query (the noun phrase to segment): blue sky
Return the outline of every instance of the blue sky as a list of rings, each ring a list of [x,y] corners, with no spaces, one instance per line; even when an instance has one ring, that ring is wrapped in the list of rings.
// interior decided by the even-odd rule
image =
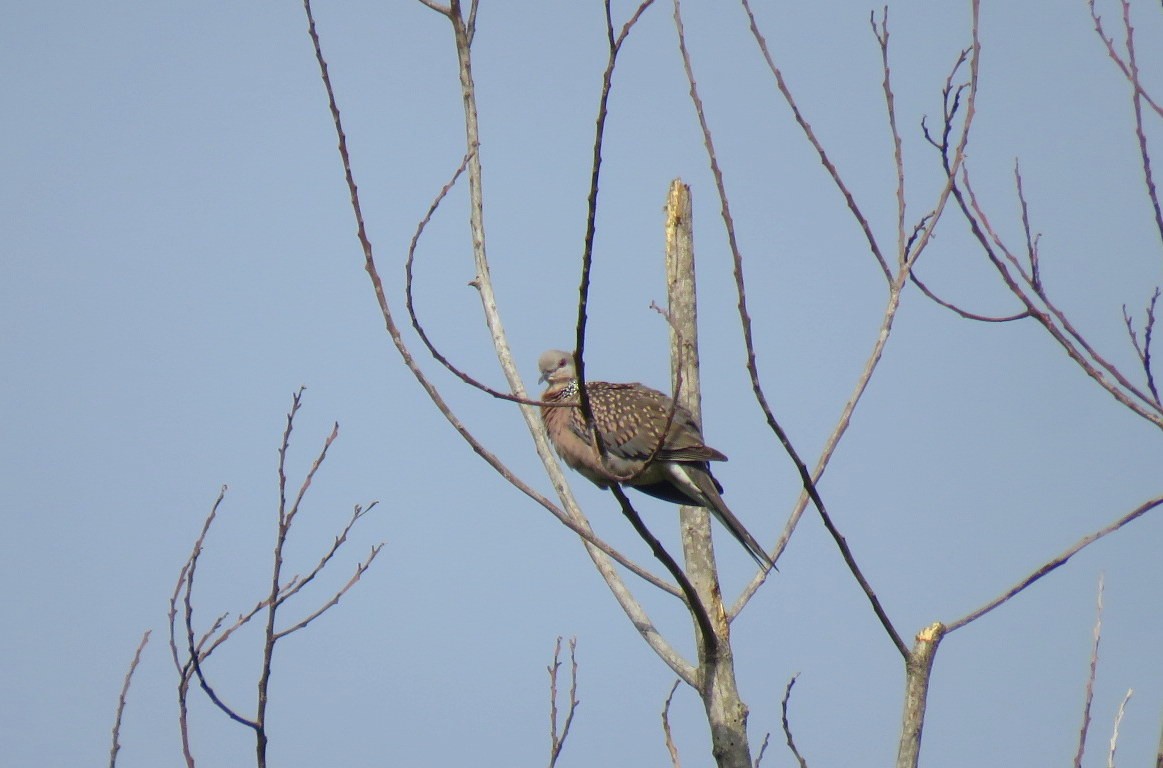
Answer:
[[[269,713],[273,761],[282,765],[539,765],[548,753],[546,668],[557,635],[578,637],[581,706],[561,765],[668,765],[657,716],[673,678],[627,623],[573,535],[483,464],[432,408],[385,335],[360,254],[329,116],[298,3],[47,2],[9,7],[0,41],[4,102],[0,187],[0,478],[5,489],[0,557],[6,631],[0,634],[0,763],[72,766],[106,760],[117,692],[141,632],[155,630],[134,682],[122,734],[122,767],[181,763],[164,613],[178,571],[221,485],[230,486],[198,577],[200,617],[250,608],[268,577],[277,490],[276,451],[293,391],[308,387],[292,444],[291,477],[302,476],[335,420],[341,431],[291,540],[291,571],[308,570],[356,505],[378,500],[330,576],[287,619],[326,599],[375,542],[387,542],[376,564],[335,610],[279,647]],[[1159,433],[1089,381],[1035,324],[972,324],[907,291],[885,357],[819,490],[902,634],[969,612],[1084,535],[1159,493]],[[968,157],[979,195],[1004,237],[1021,238],[1011,171],[1020,158],[1047,287],[1083,333],[1131,377],[1139,375],[1120,307],[1140,312],[1163,275],[1131,126],[1128,90],[1094,34],[1084,2],[983,3],[981,93]],[[596,242],[587,374],[666,386],[666,327],[648,305],[663,301],[661,211],[669,181],[679,175],[694,189],[706,437],[731,460],[716,470],[732,508],[764,543],[774,541],[799,492],[798,480],[750,397],[725,239],[678,55],[670,4],[658,3],[627,43],[611,100]],[[689,1],[683,7],[693,62],[726,175],[747,270],[759,365],[778,416],[810,464],[832,429],[876,336],[885,285],[861,235],[778,96],[737,7]],[[1106,576],[1104,631],[1087,765],[1101,765],[1117,703],[1134,688],[1120,732],[1120,761],[1142,765],[1155,755],[1163,709],[1162,521],[1156,512],[1083,553],[1013,602],[946,640],[937,659],[922,757],[927,765],[1064,764],[1074,755],[1100,572]],[[571,343],[604,34],[599,3],[482,3],[474,52],[481,120],[488,246],[501,312],[531,389],[539,352]],[[773,577],[734,626],[735,655],[754,745],[777,728],[783,685],[799,672],[791,710],[798,743],[811,765],[887,764],[897,750],[902,665],[815,516],[806,515]],[[315,10],[344,119],[368,225],[398,322],[403,320],[402,264],[414,226],[463,155],[460,99],[448,22],[417,3],[321,2]],[[756,3],[756,11],[790,86],[887,247],[895,241],[895,185],[869,6],[847,2]],[[968,43],[968,3],[907,1],[890,7],[893,72],[912,220],[931,205],[941,174],[919,133],[920,116],[940,114],[940,89],[956,51]],[[462,186],[440,210],[418,252],[416,300],[429,332],[452,360],[494,386],[503,382],[479,314]],[[950,210],[918,270],[933,288],[983,313],[1015,312],[1015,304]],[[530,484],[551,493],[516,409],[465,388],[424,357],[421,362],[469,428]],[[204,765],[247,764],[250,736],[197,698],[191,724],[196,758]],[[227,700],[251,711],[260,648],[253,630],[216,655],[209,670]],[[607,495],[569,476],[598,533],[645,563],[650,558]],[[680,690],[672,716],[684,765],[710,764],[699,699]],[[1163,18],[1150,2],[1133,7],[1144,79],[1158,91]],[[669,598],[635,586],[656,623],[689,653],[689,621]],[[749,579],[750,559],[717,531],[725,593],[733,596]],[[678,543],[675,508],[639,496],[642,515],[669,545]],[[790,761],[776,734],[764,765]],[[1100,6],[1113,31],[1120,11]]]

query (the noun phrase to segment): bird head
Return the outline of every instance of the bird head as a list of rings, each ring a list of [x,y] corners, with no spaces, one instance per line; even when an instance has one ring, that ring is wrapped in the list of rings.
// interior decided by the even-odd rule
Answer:
[[[555,383],[568,381],[576,378],[576,371],[573,354],[559,350],[548,350],[539,357],[538,364],[540,375],[538,381],[544,383]]]

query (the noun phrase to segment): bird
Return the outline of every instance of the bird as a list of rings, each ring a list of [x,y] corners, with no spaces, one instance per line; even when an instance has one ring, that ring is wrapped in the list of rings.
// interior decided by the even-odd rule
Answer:
[[[569,466],[603,489],[614,483],[627,485],[641,492],[672,503],[706,507],[762,568],[774,568],[773,560],[722,500],[723,486],[713,477],[708,462],[728,460],[726,455],[705,444],[701,431],[689,410],[673,403],[671,396],[639,383],[585,382],[586,392],[605,453],[604,464],[591,443],[591,432],[580,407],[557,405],[581,402],[573,353],[550,349],[539,356],[539,381],[548,384],[542,396],[541,415],[557,454]],[[670,425],[664,441],[660,439],[670,417]]]

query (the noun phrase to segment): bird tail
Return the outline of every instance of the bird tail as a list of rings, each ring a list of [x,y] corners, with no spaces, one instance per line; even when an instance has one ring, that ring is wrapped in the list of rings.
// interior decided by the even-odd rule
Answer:
[[[776,569],[774,562],[763,547],[747,530],[722,499],[719,485],[709,472],[695,465],[689,464],[671,464],[675,469],[683,474],[686,481],[695,485],[701,497],[699,501],[728,531],[748,552],[759,566],[767,570]]]

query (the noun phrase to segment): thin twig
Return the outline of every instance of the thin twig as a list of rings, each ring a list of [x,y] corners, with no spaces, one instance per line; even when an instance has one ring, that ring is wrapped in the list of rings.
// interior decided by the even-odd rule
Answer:
[[[983,315],[971,312],[943,299],[932,291],[916,274],[915,268],[910,275],[911,280],[922,292],[926,296],[939,305],[952,311],[962,318],[982,322],[998,323],[1009,322],[1027,318],[1031,316],[1028,310],[1005,316],[993,316]]]
[[[891,84],[891,71],[889,61],[889,46],[888,5],[882,8],[881,22],[877,23],[875,11],[870,12],[870,25],[881,51],[883,78],[882,85],[885,97],[887,117],[893,142],[893,154],[896,173],[896,196],[898,212],[897,222],[898,236],[898,266],[903,267],[908,253],[905,228],[906,210],[905,176],[901,136],[897,127],[894,95]]]
[[[413,289],[415,256],[420,240],[427,226],[443,200],[452,189],[467,167],[470,159],[470,153],[466,154],[450,179],[440,190],[419,222],[410,242],[405,263],[405,306],[410,318],[412,326],[433,358],[465,383],[498,399],[534,406],[546,406],[555,407],[559,404],[546,403],[493,389],[454,365],[433,343],[419,319],[415,306]]]
[[[662,726],[665,744],[671,761],[672,768],[681,768],[681,763],[677,747],[674,741],[669,721],[669,712],[673,697],[681,681],[677,679],[672,686],[665,700],[663,709],[661,713]]]
[[[1027,311],[1087,374],[1121,403],[1158,426],[1163,427],[1163,408],[1133,384],[1080,334],[1066,316],[1049,298],[1038,275],[1036,240],[1030,236],[1028,209],[1021,185],[1020,170],[1015,168],[1019,199],[1023,213],[1023,228],[1026,236],[1030,265],[1029,272],[1011,251],[990,224],[974,193],[967,168],[962,162],[959,173],[953,169],[959,158],[958,153],[951,153],[947,137],[959,103],[956,94],[951,98],[946,95],[944,138],[938,143],[925,128],[926,137],[938,150],[955,199],[975,238],[1011,293],[1025,305]],[[966,102],[967,117],[972,105],[972,95]],[[1010,264],[1022,280],[1015,278],[1006,262]],[[959,175],[960,183],[954,183]]]
[[[383,542],[372,546],[368,558],[358,563],[353,575],[345,585],[332,595],[330,599],[313,612],[297,623],[275,633],[274,639],[277,640],[305,627],[328,610],[338,604],[343,596],[357,583],[370,566],[383,547]]]
[[[184,594],[184,609],[188,660],[201,688],[211,701],[216,706],[231,719],[253,730],[257,733],[261,732],[260,724],[239,714],[219,697],[207,679],[201,663],[206,657],[195,644],[194,640],[192,591],[194,586],[197,564],[201,552],[199,548],[192,556],[186,574]]]
[[[1112,735],[1110,741],[1107,768],[1115,768],[1115,757],[1119,736],[1119,728],[1125,713],[1126,706],[1133,694],[1133,689],[1128,689],[1118,708],[1113,726]]]
[[[1150,107],[1163,118],[1163,107],[1151,97],[1142,86],[1134,45],[1134,29],[1130,19],[1130,0],[1120,0],[1124,30],[1124,44],[1127,54],[1125,60],[1116,49],[1113,38],[1105,32],[1101,18],[1097,13],[1094,0],[1088,0],[1088,5],[1095,31],[1103,42],[1109,57],[1118,67],[1127,81],[1132,87],[1132,103],[1137,141],[1149,199],[1152,205],[1156,227],[1159,234],[1163,239],[1163,209],[1161,209],[1157,188],[1154,181],[1149,150],[1143,124],[1142,107],[1145,102]]]
[[[550,705],[551,747],[549,768],[554,768],[561,753],[580,702],[577,698],[578,665],[576,658],[576,637],[569,641],[571,669],[571,680],[567,713],[560,734],[558,733],[557,676],[561,663],[559,659],[562,639],[559,635],[556,640],[552,665],[547,668],[550,678]]]
[[[352,516],[340,534],[334,539],[332,544],[312,570],[304,577],[297,576],[283,586],[276,603],[280,605],[296,594],[313,581],[347,540],[349,534],[356,523],[365,515],[377,506],[378,502],[373,502],[365,508],[360,505],[355,505]]]
[[[1163,495],[1146,502],[1107,526],[1087,535],[1057,556],[1041,566],[1001,595],[963,617],[946,625],[948,633],[965,626],[1001,605],[1049,573],[1065,563],[1078,552],[1102,538],[1114,532],[1163,503]]]
[[[1155,384],[1151,354],[1151,346],[1155,321],[1155,308],[1160,295],[1160,288],[1156,287],[1147,307],[1143,331],[1144,337],[1142,345],[1140,345],[1134,326],[1133,321],[1124,304],[1122,309],[1125,325],[1146,377],[1147,386],[1156,403],[1160,403],[1159,395]]]
[[[771,733],[766,731],[757,754],[753,763],[753,768],[760,768],[762,760],[769,745]]]
[[[178,607],[184,589],[188,589],[187,577],[191,565],[204,545],[205,539],[223,501],[227,488],[223,485],[206,518],[189,556],[181,569],[169,602],[168,620],[171,657],[179,676],[178,691],[179,716],[178,720],[184,758],[188,768],[194,768],[195,763],[189,738],[187,698],[190,678],[193,673],[191,659],[182,661],[179,654],[177,636],[177,623]]]
[[[1096,617],[1093,629],[1093,642],[1090,658],[1089,671],[1085,691],[1082,721],[1079,734],[1079,740],[1074,762],[1075,768],[1082,768],[1082,763],[1088,731],[1091,720],[1091,709],[1098,662],[1098,657],[1101,634],[1103,603],[1103,576],[1100,572],[1098,586],[1096,602]]]
[[[123,681],[123,685],[119,696],[114,725],[112,731],[112,744],[110,753],[109,768],[115,768],[117,756],[121,747],[119,738],[123,716],[132,679],[135,671],[140,661],[142,653],[149,640],[152,630],[146,630],[141,639]]]
[[[787,745],[798,762],[801,768],[809,768],[806,760],[800,753],[796,747],[790,726],[788,714],[790,697],[792,689],[799,675],[799,672],[791,677],[785,688],[785,692],[781,702],[781,721]]]

